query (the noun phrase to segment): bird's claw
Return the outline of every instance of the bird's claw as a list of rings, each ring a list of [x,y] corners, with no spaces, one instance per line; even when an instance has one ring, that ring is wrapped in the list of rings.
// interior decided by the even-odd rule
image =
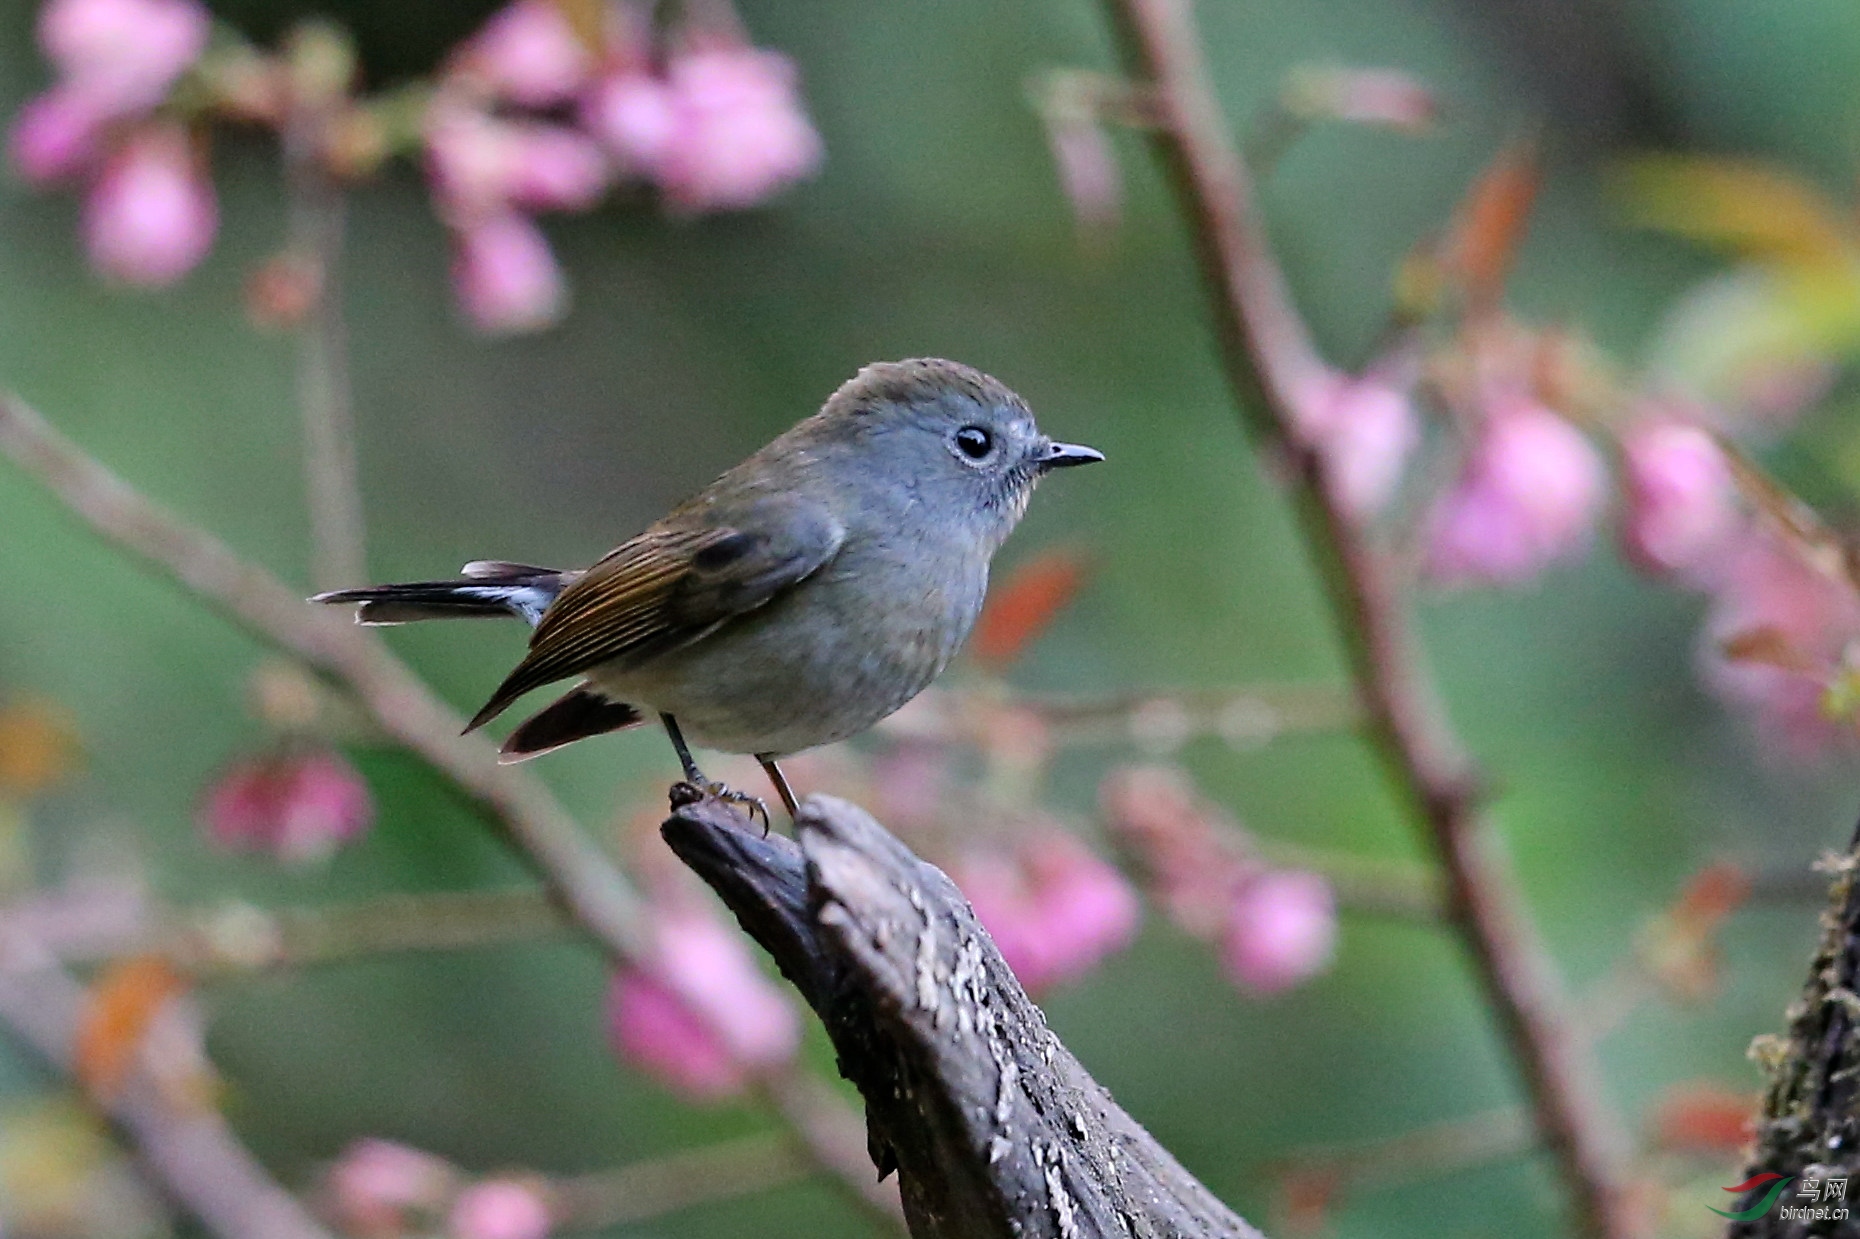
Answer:
[[[720,782],[708,779],[695,782],[687,782],[678,786],[693,788],[702,797],[714,798],[725,803],[741,807],[752,819],[760,818],[765,838],[770,831],[772,824],[767,804],[759,797],[735,790]]]

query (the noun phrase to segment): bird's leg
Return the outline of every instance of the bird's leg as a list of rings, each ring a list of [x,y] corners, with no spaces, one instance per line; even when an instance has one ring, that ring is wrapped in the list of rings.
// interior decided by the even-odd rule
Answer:
[[[760,816],[766,834],[770,825],[770,816],[766,805],[760,798],[733,790],[723,783],[709,779],[698,768],[687,744],[673,716],[668,713],[661,713],[660,717],[680,761],[685,780],[700,791],[727,802],[741,805],[754,816]]]
[[[798,807],[796,798],[774,756],[766,754],[758,754],[757,759],[774,786],[792,820],[798,820]]]

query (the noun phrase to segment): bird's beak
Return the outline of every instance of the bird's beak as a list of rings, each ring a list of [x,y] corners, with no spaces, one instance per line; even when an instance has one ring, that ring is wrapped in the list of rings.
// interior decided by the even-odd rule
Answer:
[[[1076,466],[1103,461],[1106,457],[1096,450],[1086,446],[1060,443],[1050,443],[1040,462],[1043,469],[1050,469]]]

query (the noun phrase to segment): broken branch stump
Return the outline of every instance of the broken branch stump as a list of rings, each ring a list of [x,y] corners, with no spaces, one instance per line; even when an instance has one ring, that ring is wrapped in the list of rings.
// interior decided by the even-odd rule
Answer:
[[[1260,1239],[1259,1232],[1224,1206],[1123,1110],[1058,1041],[949,877],[919,858],[861,809],[843,800],[816,794],[802,803],[793,839],[763,835],[744,815],[714,799],[678,797],[661,833],[676,853],[716,890],[824,1022],[844,1073],[865,1098],[869,1152],[881,1176],[896,1170],[913,1239],[1109,1239]]]

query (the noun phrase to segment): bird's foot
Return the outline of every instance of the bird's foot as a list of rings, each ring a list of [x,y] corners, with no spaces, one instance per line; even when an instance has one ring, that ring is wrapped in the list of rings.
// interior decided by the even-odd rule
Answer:
[[[760,818],[765,838],[771,828],[770,812],[766,804],[761,798],[735,790],[722,783],[699,775],[675,785],[672,789],[672,800],[674,807],[682,807],[706,798],[713,798],[725,803],[741,807],[751,818]]]

